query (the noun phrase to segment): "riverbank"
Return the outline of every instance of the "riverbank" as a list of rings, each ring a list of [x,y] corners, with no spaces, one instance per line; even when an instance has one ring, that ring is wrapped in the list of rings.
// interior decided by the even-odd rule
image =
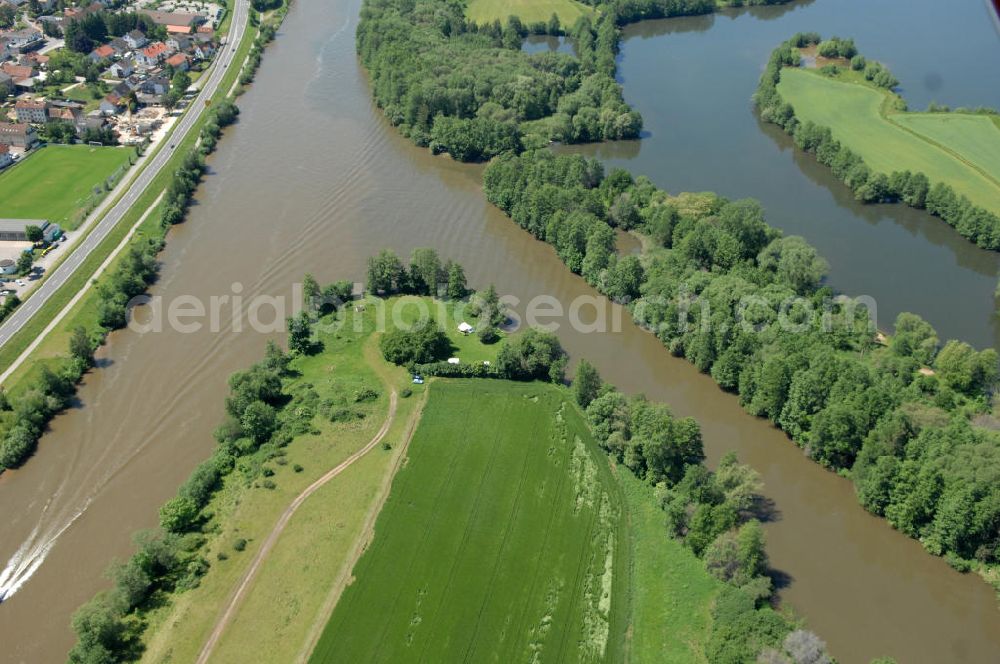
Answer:
[[[197,588],[177,593],[150,614],[142,661],[161,661],[164,656],[195,662],[216,628],[211,661],[244,661],[248,651],[267,661],[296,661],[308,638],[314,616],[318,615],[358,542],[365,538],[365,527],[383,498],[386,484],[405,449],[404,441],[420,411],[424,388],[410,384],[408,373],[385,363],[377,354],[374,316],[366,315],[360,334],[321,334],[322,352],[292,360],[283,392],[299,395],[297,408],[308,408],[317,415],[281,448],[282,452],[252,479],[237,474],[228,478],[205,509],[211,520],[200,531],[209,533],[203,555],[212,563]],[[377,445],[301,503],[242,592],[240,601],[233,604],[233,597],[285,509],[331,469],[349,459],[377,437],[388,445]],[[344,402],[352,410],[352,418],[334,421],[319,412],[329,402]],[[377,397],[356,402],[357,395],[372,390]],[[406,394],[395,399],[395,413],[389,411],[392,394]],[[233,549],[242,541],[246,542],[243,552]],[[229,610],[226,624],[219,620]],[[384,436],[375,436],[385,426]]]
[[[526,301],[543,294],[568,303],[585,296],[618,311],[561,264],[547,244],[538,243],[481,198],[481,169],[434,158],[393,131],[370,102],[369,80],[357,65],[352,37],[360,2],[298,3],[282,30],[290,35],[269,48],[256,84],[240,101],[241,120],[221,141],[188,222],[173,230],[152,295],[168,303],[187,294],[206,301],[242,283],[244,295],[286,297],[306,264],[323,280],[365,277],[364,260],[389,242],[400,255],[427,244],[467,265],[470,279]],[[714,181],[734,199],[756,190],[768,195],[768,177],[785,194],[764,199],[770,217],[811,238],[834,234],[851,249],[834,284],[870,279],[865,253],[880,253],[886,289],[877,293],[882,315],[890,323],[896,306],[921,311],[963,339],[962,324],[987,337],[971,320],[980,308],[977,288],[957,287],[970,295],[945,313],[933,307],[942,277],[952,291],[972,269],[970,251],[960,254],[961,267],[929,271],[926,266],[952,264],[927,249],[950,255],[952,245],[935,244],[945,234],[974,249],[942,224],[899,225],[890,206],[861,208],[830,196],[843,188],[794,152],[777,129],[759,126],[747,103],[768,51],[794,31],[822,24],[884,45],[889,62],[905,47],[877,34],[926,35],[923,24],[897,3],[879,7],[850,0],[848,9],[819,0],[779,10],[745,10],[709,19],[683,19],[637,24],[621,63],[628,99],[653,118],[658,94],[677,121],[650,126],[653,135],[634,146],[646,168],[613,162],[650,175],[661,187],[697,190]],[[248,331],[245,314],[241,332],[226,323],[221,331],[112,334],[97,355],[103,369],[88,375],[78,394],[80,405],[57,418],[33,462],[0,480],[0,501],[9,509],[0,540],[5,560],[39,527],[32,541],[47,543],[78,510],[83,514],[59,536],[38,573],[3,609],[0,634],[7,648],[3,661],[50,661],[67,651],[69,612],[106,583],[101,574],[110,556],[130,556],[129,532],[154,525],[156,510],[209,452],[227,375],[258,359],[263,338]],[[899,652],[904,662],[980,661],[996,650],[995,601],[989,588],[923,552],[919,545],[858,508],[849,482],[822,470],[765,421],[753,419],[690,364],[670,355],[623,310],[621,327],[604,334],[581,333],[563,324],[559,337],[573,357],[590,357],[604,375],[629,393],[644,393],[702,421],[710,463],[732,448],[764,475],[766,493],[776,506],[776,519],[765,524],[773,565],[787,575],[781,597],[806,615],[846,664],[883,652]],[[917,82],[937,59],[918,55],[893,68]],[[951,42],[959,58],[981,43],[974,25],[960,22],[966,35]],[[945,86],[951,98],[978,101],[949,68]],[[285,99],[312,132],[298,131],[274,99]],[[905,282],[924,304],[902,305],[894,281]],[[720,84],[692,89],[684,70]],[[940,18],[931,24],[948,36],[959,27]],[[908,262],[920,262],[928,279],[906,270]],[[946,13],[921,2],[921,16]],[[724,140],[728,161],[706,130]],[[990,269],[987,301],[991,304],[995,277]],[[295,197],[274,197],[272,190],[297,192]],[[706,173],[699,153],[715,165]]]
[[[546,150],[494,160],[484,173],[486,197],[532,235],[553,245],[564,262],[609,297],[628,304],[638,322],[654,333],[672,354],[684,357],[724,389],[739,394],[744,409],[777,425],[816,462],[853,479],[861,504],[963,571],[977,569],[993,583],[1000,539],[991,524],[1000,522],[1000,508],[992,506],[995,487],[986,477],[1000,470],[1000,438],[989,424],[994,416],[991,395],[998,378],[995,350],[977,351],[960,341],[940,342],[933,328],[914,314],[900,314],[887,348],[877,348],[867,306],[821,287],[826,264],[801,237],[784,237],[766,224],[759,204],[752,200],[730,202],[711,194],[670,195],[620,171],[606,179],[586,177],[600,167],[579,157],[556,157]],[[653,238],[656,249],[618,260],[611,250],[592,239],[626,223]],[[560,197],[560,209],[543,209],[536,205],[540,190]],[[605,209],[590,213],[591,191],[601,192]],[[985,474],[969,477],[973,466]]]
[[[473,352],[467,337],[451,328],[452,305],[409,297],[359,300],[317,321],[307,350],[289,356],[269,345],[264,360],[231,378],[227,422],[216,431],[218,447],[160,511],[160,530],[137,535],[139,553],[110,571],[115,588],[100,594],[77,613],[73,624],[80,637],[70,661],[81,661],[101,647],[118,660],[245,661],[248,651],[267,661],[326,661],[350,647],[401,648],[400,657],[437,627],[456,634],[457,623],[480,616],[481,626],[466,630],[470,647],[565,654],[560,634],[579,621],[590,636],[576,645],[600,660],[617,661],[627,656],[642,661],[670,652],[672,657],[737,663],[767,648],[787,649],[793,638],[816,639],[789,619],[756,604],[768,595],[761,536],[740,546],[758,557],[727,562],[725,541],[738,536],[732,520],[685,530],[689,547],[698,535],[707,538],[704,564],[687,547],[667,539],[654,514],[662,500],[695,501],[688,478],[679,484],[682,460],[657,462],[640,420],[654,424],[659,436],[685,436],[690,425],[674,419],[662,405],[640,416],[644,401],[636,399],[613,417],[636,417],[633,443],[652,469],[674,478],[669,494],[630,475],[638,469],[607,465],[568,389],[551,385],[492,379],[434,379],[429,387],[410,382],[410,373],[381,359],[388,346],[379,330],[387,309],[404,325],[418,322],[421,310],[448,311],[441,322],[453,348],[461,340],[469,357],[491,356],[497,370],[543,361],[525,337]],[[401,547],[419,545],[423,553],[408,558],[425,571],[409,573],[418,607],[427,601],[427,618],[414,623],[407,608],[400,624],[409,635],[345,628],[344,620],[361,620],[401,589],[374,591],[370,582],[386,583],[386,574],[367,571],[374,564],[396,568]],[[745,508],[758,483],[753,471],[727,462],[718,476],[697,475],[726,495],[715,509]],[[548,550],[525,592],[535,597],[537,611],[522,613],[532,643],[522,643],[495,613],[523,606],[523,593],[508,594],[516,579],[528,584],[522,553]],[[434,551],[452,541],[480,565],[483,555],[495,555],[494,575],[470,574],[432,584],[434,565],[455,558]],[[450,501],[426,493],[427,484],[458,473],[464,481],[445,482],[458,499]],[[438,612],[431,607],[449,593],[472,605],[468,611]],[[610,393],[597,382],[574,388],[577,400]],[[412,529],[425,517],[438,535],[412,538]],[[491,495],[488,505],[460,496],[470,490]],[[586,414],[599,427],[604,409],[595,403]],[[703,566],[716,564],[716,580]],[[541,472],[544,482],[524,479]],[[749,517],[733,515],[737,527]],[[500,525],[513,512],[517,522]],[[542,593],[540,578],[552,586]]]
[[[940,217],[964,237],[984,248],[1000,249],[1000,164],[993,154],[1000,154],[1000,126],[994,110],[923,113],[907,112],[905,100],[891,90],[899,83],[882,64],[867,61],[848,40],[822,42],[817,34],[799,34],[775,50],[754,97],[762,118],[779,126],[794,138],[797,146],[813,154],[853,191],[856,198],[867,203],[902,202]],[[814,56],[805,58],[813,67],[801,69],[799,59],[818,48],[822,52],[824,48],[836,56],[817,70]],[[845,45],[845,55],[837,55],[837,43]]]
[[[256,30],[245,30],[241,42],[234,47],[234,62],[244,63],[227,69],[211,101],[213,107],[199,118],[183,140],[170,147],[173,153],[167,166],[163,168],[120,221],[87,256],[74,273],[0,350],[0,367],[5,369],[4,391],[11,406],[0,414],[0,472],[23,464],[32,453],[48,421],[68,403],[68,395],[59,393],[60,407],[36,408],[31,405],[36,395],[68,390],[65,385],[54,387],[50,374],[71,385],[78,383],[91,363],[81,347],[67,355],[66,349],[74,335],[86,336],[91,349],[103,342],[109,331],[125,326],[125,303],[156,279],[155,256],[161,250],[170,226],[180,222],[204,167],[204,157],[213,151],[222,128],[234,122],[237,111],[232,101],[253,78],[262,49],[273,36],[288,8],[269,13]],[[76,297],[100,270],[109,275],[81,298]],[[16,425],[26,422],[23,408],[32,407],[31,429],[21,433]],[[62,318],[40,343],[52,320]],[[166,149],[163,142],[156,150]]]

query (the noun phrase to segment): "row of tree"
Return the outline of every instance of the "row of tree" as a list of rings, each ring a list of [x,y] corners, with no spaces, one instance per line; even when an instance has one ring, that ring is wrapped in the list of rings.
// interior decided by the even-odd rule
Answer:
[[[240,110],[232,101],[224,100],[210,110],[199,136],[199,144],[188,152],[175,172],[167,188],[161,206],[161,222],[165,228],[182,222],[195,191],[204,173],[205,167],[205,157],[214,150],[223,128],[235,122]]]
[[[205,540],[200,530],[207,517],[204,510],[230,474],[240,473],[245,481],[252,481],[264,474],[263,463],[281,455],[281,448],[291,440],[292,433],[315,416],[317,407],[306,390],[286,393],[283,382],[289,375],[289,356],[269,341],[263,360],[230,377],[225,420],[215,431],[217,445],[211,457],[194,470],[175,496],[162,506],[159,513],[160,529],[141,532],[135,538],[137,550],[129,560],[111,567],[112,589],[99,593],[74,614],[72,625],[78,639],[69,656],[69,662],[78,663],[135,661],[141,654],[141,636],[146,624],[141,613],[159,603],[166,594],[196,587],[211,565],[202,552]]]
[[[760,204],[753,200],[729,201],[712,194],[670,196],[642,177],[635,179],[619,169],[605,177],[597,161],[540,151],[495,159],[483,174],[487,197],[538,238],[554,244],[563,260],[602,292],[628,303],[636,320],[654,332],[671,352],[688,359],[725,389],[737,393],[748,412],[771,420],[820,463],[852,475],[863,505],[959,565],[974,558],[989,565],[1000,561],[1000,462],[1000,434],[970,424],[970,417],[988,410],[997,375],[997,353],[991,349],[978,351],[958,340],[942,345],[932,327],[914,314],[901,314],[888,347],[880,347],[865,307],[822,286],[825,263],[801,237],[784,237],[765,222]],[[662,246],[642,259],[617,257],[604,240],[609,228],[629,225]],[[571,241],[565,241],[564,225],[576,218]],[[629,264],[630,280],[623,284],[620,265]]]
[[[821,42],[816,33],[799,33],[773,51],[753,99],[763,119],[781,127],[792,137],[799,148],[814,154],[819,162],[830,167],[834,175],[850,187],[857,199],[867,203],[889,203],[902,202],[917,209],[924,209],[943,220],[964,237],[984,248],[1000,251],[1000,216],[975,205],[964,195],[957,194],[951,186],[943,182],[931,183],[925,174],[899,170],[889,174],[874,172],[859,155],[834,138],[830,129],[796,117],[794,109],[780,94],[777,87],[784,67],[797,66],[800,59],[795,49]],[[891,88],[899,83],[880,63],[864,61],[863,56],[855,55],[851,65],[863,70],[866,78],[883,87]]]
[[[464,269],[461,264],[449,260],[442,262],[435,250],[428,248],[418,248],[413,251],[408,268],[392,250],[384,249],[377,255],[370,257],[367,264],[366,290],[373,295],[413,294],[437,296],[443,296],[453,300],[460,300],[468,295],[468,288]]]
[[[252,82],[262,59],[264,49],[276,36],[278,27],[287,11],[288,4],[283,2],[277,2],[277,7],[269,20],[261,24],[259,14],[253,10],[250,15],[250,22],[252,26],[258,26],[258,35],[254,40],[248,53],[247,58],[240,75],[239,82],[241,86],[247,86]]]

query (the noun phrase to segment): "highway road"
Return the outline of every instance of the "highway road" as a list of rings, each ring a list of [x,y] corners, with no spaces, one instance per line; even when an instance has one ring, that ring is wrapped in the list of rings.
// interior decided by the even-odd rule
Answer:
[[[129,186],[127,191],[97,224],[86,238],[76,246],[72,253],[48,277],[0,326],[0,348],[9,342],[72,276],[113,230],[141,196],[145,193],[153,180],[166,165],[175,152],[171,146],[180,144],[188,135],[207,107],[206,102],[215,94],[225,74],[235,62],[237,48],[248,26],[250,0],[237,0],[234,14],[226,44],[220,48],[213,66],[197,97],[192,101],[187,112],[180,118],[171,134],[163,139],[164,143],[138,176]]]

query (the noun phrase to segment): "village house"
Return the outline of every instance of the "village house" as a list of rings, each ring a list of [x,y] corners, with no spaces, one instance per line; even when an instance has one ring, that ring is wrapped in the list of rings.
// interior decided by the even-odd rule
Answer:
[[[169,47],[164,42],[155,42],[136,53],[136,62],[141,66],[148,68],[154,67],[167,57],[170,51]]]
[[[191,38],[183,35],[176,34],[168,37],[165,43],[175,51],[187,51],[190,47],[192,42]]]
[[[177,53],[166,60],[166,64],[171,67],[176,71],[187,71],[189,68],[189,60],[188,56],[182,53]]]
[[[105,44],[93,49],[88,56],[90,60],[96,63],[112,58],[115,54],[114,48],[107,44]]]
[[[45,66],[49,62],[50,58],[49,56],[36,52],[32,52],[27,54],[23,55],[18,58],[20,64],[33,67],[34,68]]]
[[[0,123],[0,143],[13,147],[28,149],[38,142],[37,134],[31,125],[23,123]]]
[[[129,49],[136,50],[145,46],[148,42],[145,34],[138,30],[132,30],[123,37],[123,38]]]
[[[125,58],[114,63],[110,66],[108,71],[114,78],[121,79],[127,78],[133,74],[135,70],[135,62],[130,58]]]
[[[215,45],[211,41],[203,43],[196,43],[191,47],[190,52],[193,57],[198,60],[204,60],[209,59],[215,54]]]
[[[49,104],[48,113],[48,120],[51,122],[67,122],[73,124],[76,128],[83,119],[83,107],[79,103],[71,102],[54,101]]]
[[[77,126],[77,131],[80,133],[84,132],[89,129],[92,130],[102,130],[107,126],[107,122],[100,110],[96,110],[89,113],[78,121]]]
[[[130,47],[124,39],[120,37],[116,37],[107,43],[112,48],[116,55],[121,55],[129,51]]]
[[[62,34],[67,17],[55,15],[47,15],[45,16],[41,16],[36,20],[42,24],[49,25],[52,34]]]
[[[48,121],[48,115],[47,104],[43,101],[31,99],[21,99],[16,101],[15,106],[15,115],[18,123],[29,123],[42,124]]]
[[[205,17],[197,14],[173,12],[162,12],[150,10],[142,10],[141,13],[145,14],[151,18],[154,23],[165,26],[168,32],[179,32],[188,33],[192,32],[195,28],[205,22]]]
[[[25,28],[21,30],[4,32],[4,37],[7,43],[7,50],[12,53],[23,54],[42,47],[45,43],[45,39],[41,32],[33,28]]]
[[[98,108],[103,114],[110,115],[116,114],[122,111],[128,101],[123,96],[114,91],[112,91],[102,99]]]
[[[71,19],[80,20],[88,15],[102,10],[105,7],[101,3],[95,2],[85,7],[66,7],[63,12],[66,18]]]
[[[9,145],[4,144],[0,144],[0,169],[2,169],[9,165],[13,163],[13,157],[10,151]]]
[[[10,76],[16,85],[21,81],[32,79],[37,73],[33,67],[29,65],[20,65],[13,62],[6,62],[0,65],[0,70]]]
[[[12,93],[14,89],[14,85],[12,77],[8,74],[6,72],[0,71],[0,99],[1,99]]]

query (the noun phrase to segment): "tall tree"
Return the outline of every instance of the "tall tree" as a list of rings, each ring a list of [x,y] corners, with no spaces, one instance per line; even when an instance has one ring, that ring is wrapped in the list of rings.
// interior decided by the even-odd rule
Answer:
[[[576,374],[573,380],[573,388],[576,399],[579,405],[586,409],[590,404],[599,394],[602,386],[602,381],[596,368],[589,362],[585,359],[581,359],[576,371]]]
[[[458,263],[451,263],[448,269],[448,278],[447,295],[449,299],[456,300],[460,300],[466,296],[468,292],[466,278],[463,267]]]

